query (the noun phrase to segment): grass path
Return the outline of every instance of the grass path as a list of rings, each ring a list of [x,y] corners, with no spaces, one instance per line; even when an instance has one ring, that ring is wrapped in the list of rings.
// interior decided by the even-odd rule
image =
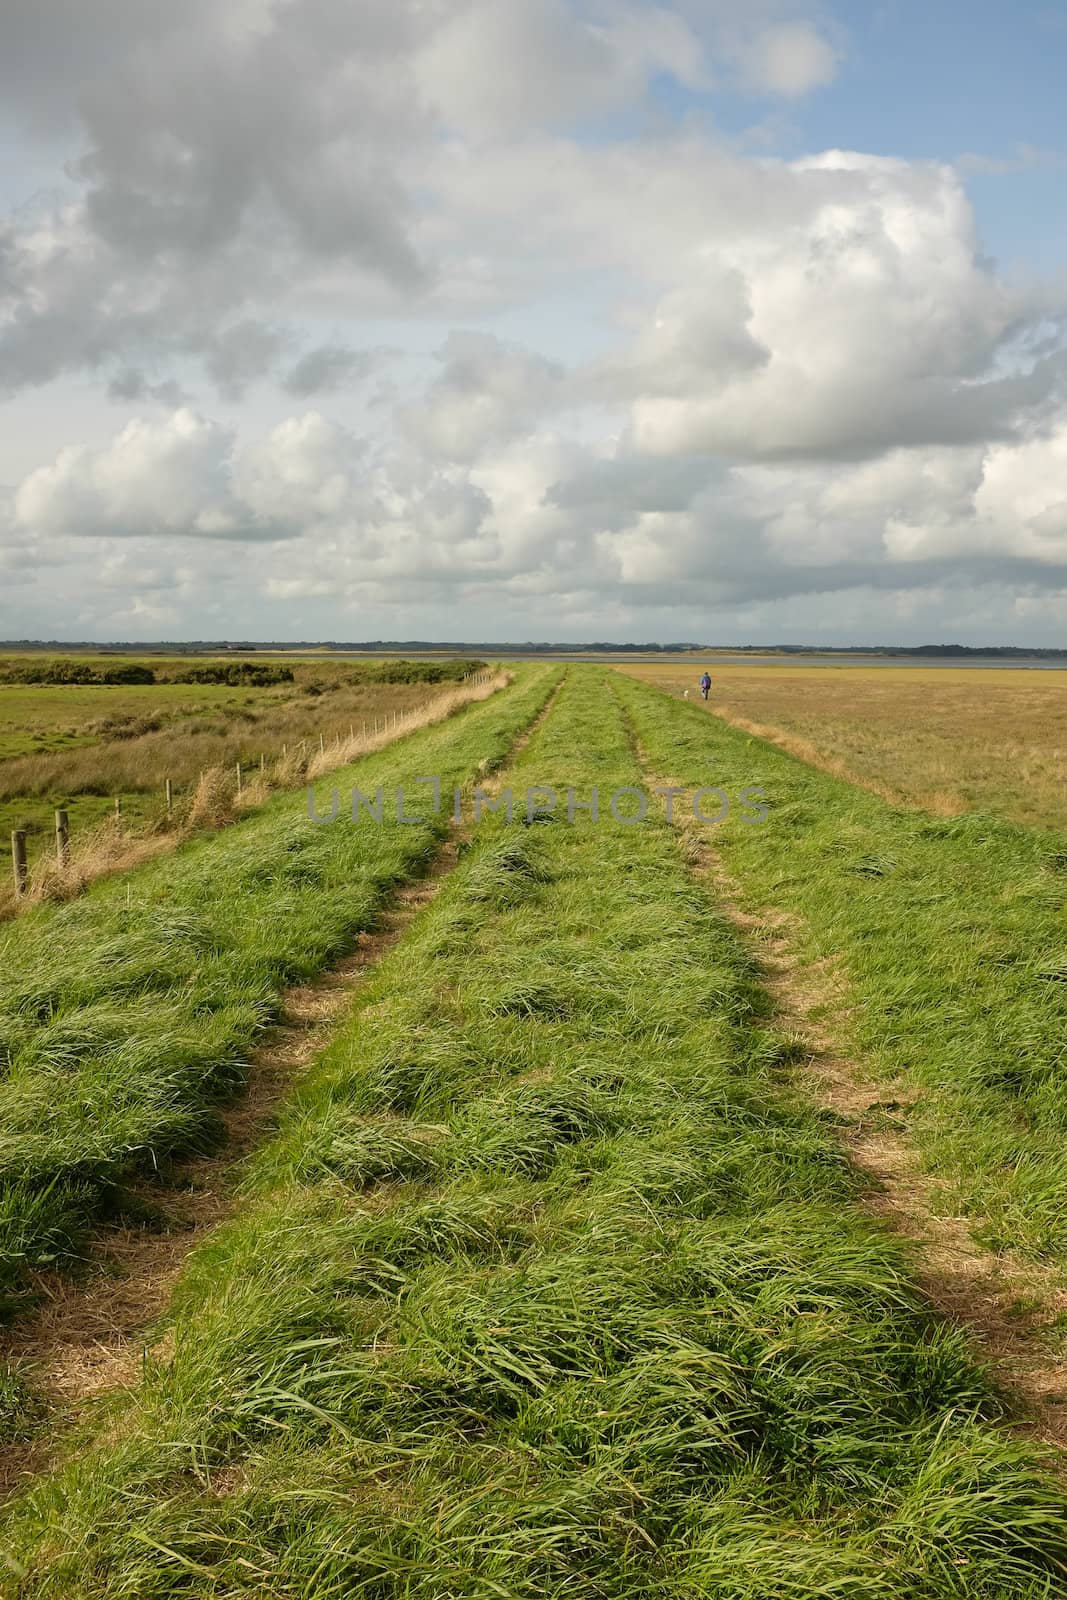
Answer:
[[[776,907],[746,910],[742,885],[732,877],[690,809],[679,807],[674,814],[692,871],[713,886],[716,897],[756,961],[763,985],[774,1003],[774,1016],[798,1055],[794,1075],[799,1092],[812,1097],[830,1116],[852,1163],[870,1182],[863,1206],[913,1245],[917,1281],[937,1311],[971,1332],[995,1376],[1020,1406],[1019,1425],[1039,1442],[1067,1451],[1067,1362],[1055,1336],[1067,1317],[1067,1282],[1061,1272],[1006,1251],[995,1252],[977,1243],[967,1219],[946,1209],[945,1182],[922,1170],[916,1149],[902,1130],[898,1114],[903,1108],[859,1061],[842,1053],[851,999],[837,960],[805,961],[798,951],[796,920]],[[645,751],[634,741],[648,787],[681,787],[677,774],[650,772]]]
[[[88,1227],[103,1218],[121,1220],[129,1205],[129,1186],[176,1156],[209,1151],[225,1130],[220,1110],[248,1081],[251,1052],[265,1031],[280,1020],[283,993],[337,963],[376,919],[395,886],[423,871],[447,830],[446,815],[431,815],[429,790],[423,789],[422,821],[403,826],[386,812],[381,826],[314,825],[304,797],[282,796],[224,834],[193,839],[177,855],[97,886],[77,903],[36,908],[0,937],[0,1297],[17,1307],[29,1273],[77,1254]],[[357,782],[369,792],[409,785],[408,814],[418,814],[416,775],[438,775],[445,791],[502,761],[549,696],[556,675],[536,668],[499,696],[332,776],[338,787]],[[0,1384],[0,1432],[6,1414],[18,1421],[19,1395]],[[320,815],[329,815],[329,800],[319,794]]]
[[[22,1437],[0,1443],[0,1494],[12,1493],[21,1481],[41,1470],[60,1446],[90,1395],[134,1384],[144,1352],[144,1330],[162,1311],[184,1260],[234,1209],[233,1173],[270,1131],[278,1104],[328,1038],[377,963],[397,944],[417,913],[433,900],[469,838],[469,827],[450,827],[421,876],[398,887],[379,910],[372,929],[359,933],[354,950],[311,982],[288,990],[281,998],[281,1022],[271,1028],[250,1058],[247,1090],[221,1113],[227,1138],[214,1153],[175,1158],[127,1190],[132,1214],[124,1225],[101,1228],[83,1243],[79,1273],[45,1269],[32,1274],[28,1285],[38,1307],[0,1338],[0,1353],[23,1412],[41,1420]],[[507,761],[517,757],[551,711],[563,680],[555,688],[531,725],[514,742]],[[496,791],[508,769],[507,763],[483,784],[486,792]]]
[[[431,899],[458,857],[454,838],[442,842],[424,876],[399,887],[376,918],[374,931],[359,933],[355,950],[310,983],[286,991],[281,1002],[281,1018],[250,1057],[247,1088],[237,1101],[219,1111],[227,1136],[216,1152],[171,1159],[162,1170],[128,1187],[129,1215],[125,1222],[99,1228],[82,1243],[77,1272],[47,1269],[31,1273],[26,1286],[36,1306],[0,1335],[0,1353],[22,1413],[40,1423],[0,1447],[0,1494],[13,1493],[24,1478],[44,1469],[92,1395],[135,1385],[144,1353],[144,1330],[161,1314],[187,1255],[234,1211],[233,1173],[269,1132],[278,1104],[347,1010],[370,969],[396,944],[416,913]]]
[[[9,1508],[0,1539],[16,1600],[211,1597],[564,1600],[1053,1600],[1067,1582],[1067,1506],[1035,1450],[997,1425],[998,1408],[959,1331],[931,1318],[898,1243],[862,1213],[858,1183],[824,1118],[787,1089],[790,1052],[736,931],[689,874],[674,829],[654,820],[633,827],[583,814],[530,827],[491,821],[360,992],[352,1015],[301,1079],[272,1138],[247,1164],[239,1210],[188,1258],[134,1390],[99,1398],[67,1460]],[[623,721],[601,671],[578,668],[516,766],[515,781],[608,790],[640,781]]]
[[[763,787],[770,816],[760,827],[729,820],[715,831],[715,847],[742,891],[744,910],[759,914],[769,906],[792,921],[794,955],[806,968],[824,974],[835,965],[849,995],[839,1048],[882,1085],[882,1100],[896,1102],[897,1129],[915,1151],[945,1215],[969,1217],[976,1243],[997,1253],[1009,1251],[1067,1270],[1067,936],[1067,835],[1025,829],[979,813],[940,819],[898,809],[710,716],[619,674],[616,685],[654,769],[675,772],[680,783],[721,785],[733,797],[748,784]]]

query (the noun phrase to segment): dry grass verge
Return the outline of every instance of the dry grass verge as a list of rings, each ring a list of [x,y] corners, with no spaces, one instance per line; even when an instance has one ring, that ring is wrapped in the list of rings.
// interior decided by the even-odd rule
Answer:
[[[70,900],[99,878],[135,867],[176,847],[197,832],[221,829],[267,801],[275,791],[298,787],[376,752],[410,734],[442,722],[467,706],[484,701],[511,682],[511,674],[501,671],[435,695],[427,704],[383,720],[379,731],[338,737],[318,748],[297,745],[267,769],[253,770],[238,789],[236,768],[210,767],[204,770],[188,802],[156,827],[127,831],[120,817],[110,818],[73,842],[66,862],[61,862],[53,855],[42,858],[32,868],[27,893],[18,900],[10,887],[0,893],[0,918],[7,918],[44,900]]]

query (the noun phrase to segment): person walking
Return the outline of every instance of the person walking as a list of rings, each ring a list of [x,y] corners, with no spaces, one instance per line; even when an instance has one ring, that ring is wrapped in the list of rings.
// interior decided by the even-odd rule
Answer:
[[[700,678],[700,688],[703,700],[707,702],[711,685],[711,681],[710,676],[706,670]]]

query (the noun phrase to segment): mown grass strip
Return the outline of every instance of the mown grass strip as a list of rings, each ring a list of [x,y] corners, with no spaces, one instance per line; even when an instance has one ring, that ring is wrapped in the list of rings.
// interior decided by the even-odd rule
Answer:
[[[192,840],[179,854],[97,887],[76,904],[38,908],[0,937],[0,1298],[16,1295],[24,1269],[70,1254],[92,1218],[117,1203],[116,1188],[133,1171],[151,1170],[172,1153],[207,1148],[219,1133],[218,1104],[241,1089],[252,1043],[277,1017],[283,989],[319,974],[370,926],[392,887],[422,870],[447,827],[450,788],[499,763],[545,701],[557,676],[538,668],[485,704],[330,776],[318,791],[319,815],[330,816],[329,787],[348,797],[354,784],[371,793],[381,785],[388,795],[381,826],[315,825],[304,795],[280,797],[223,835]],[[440,815],[430,815],[430,791],[413,781],[422,774],[440,778],[446,799]],[[407,783],[406,814],[422,821],[398,823],[394,793]]]
[[[444,1600],[448,1597],[842,1600],[1050,1600],[1067,1578],[1067,1514],[1032,1450],[991,1425],[995,1407],[959,1333],[928,1316],[897,1245],[862,1217],[849,1168],[821,1120],[780,1090],[783,1051],[744,951],[685,871],[674,835],[661,821],[628,827],[578,814],[575,824],[484,825],[466,859],[374,977],[351,1020],[300,1084],[277,1135],[248,1169],[244,1212],[191,1257],[139,1391],[98,1414],[81,1453],[12,1508],[3,1532],[13,1594],[31,1600],[272,1594],[290,1600]],[[578,670],[519,763],[525,781],[588,788],[640,782],[615,702],[600,673]]]
[[[899,1078],[921,1092],[911,1131],[930,1167],[953,1181],[948,1201],[982,1220],[975,1236],[995,1248],[1011,1247],[1067,1264],[1067,896],[1067,835],[1033,831],[976,813],[945,819],[899,809],[666,696],[619,674],[615,684],[653,768],[690,787],[720,785],[732,796],[748,785],[763,786],[770,811],[766,824],[748,827],[730,819],[714,832],[714,844],[754,905],[783,908],[800,916],[800,951],[811,959],[842,955],[850,987],[848,1040],[887,1079]]]

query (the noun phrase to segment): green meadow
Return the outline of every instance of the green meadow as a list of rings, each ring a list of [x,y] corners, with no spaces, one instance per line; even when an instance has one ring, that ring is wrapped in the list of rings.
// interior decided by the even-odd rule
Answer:
[[[1052,1463],[1011,1429],[967,1339],[923,1301],[908,1250],[870,1218],[833,1126],[794,1082],[794,1043],[779,1031],[756,964],[661,815],[634,826],[559,809],[543,820],[488,818],[466,832],[457,867],[360,991],[350,1014],[291,1090],[270,1136],[235,1173],[235,1214],[188,1256],[162,1320],[146,1331],[138,1380],[90,1403],[71,1425],[57,1459],[10,1500],[0,1537],[12,1596],[76,1600],[113,1596],[555,1600],[814,1600],[1049,1600],[1067,1589],[1067,1505]],[[213,1094],[240,1092],[235,1056],[280,984],[322,967],[442,833],[442,819],[399,833],[341,824],[317,829],[281,807],[166,862],[119,885],[28,924],[4,988],[16,1092],[0,1117],[22,1116],[9,1172],[24,1205],[81,1181],[87,1127],[112,1129],[84,1191],[111,1181],[148,1138],[199,1139]],[[364,791],[414,772],[502,769],[500,782],[588,792],[647,785],[649,769],[691,784],[765,785],[772,805],[765,825],[723,824],[715,839],[755,886],[800,899],[815,850],[839,862],[825,905],[863,904],[908,858],[900,819],[873,809],[822,816],[806,769],[637,684],[575,668],[526,745],[515,743],[548,699],[555,675],[532,672],[499,698],[358,767]],[[139,1019],[144,1050],[98,1073],[89,1021],[159,1001]],[[952,891],[957,835],[915,835],[944,864],[925,892]],[[896,1027],[927,990],[922,946],[896,991]],[[187,1072],[177,1039],[195,1013],[215,1033]],[[108,931],[78,969],[68,965],[79,914]],[[163,932],[164,984],[147,977],[148,906]],[[1028,844],[1010,831],[987,846],[985,879]],[[26,1141],[49,1092],[71,1119]],[[999,1080],[974,1105],[977,1127],[1013,1093]],[[946,994],[926,1033],[936,1049],[954,1008]],[[54,1028],[80,1017],[72,1066]],[[117,1086],[136,1108],[125,1136]]]

